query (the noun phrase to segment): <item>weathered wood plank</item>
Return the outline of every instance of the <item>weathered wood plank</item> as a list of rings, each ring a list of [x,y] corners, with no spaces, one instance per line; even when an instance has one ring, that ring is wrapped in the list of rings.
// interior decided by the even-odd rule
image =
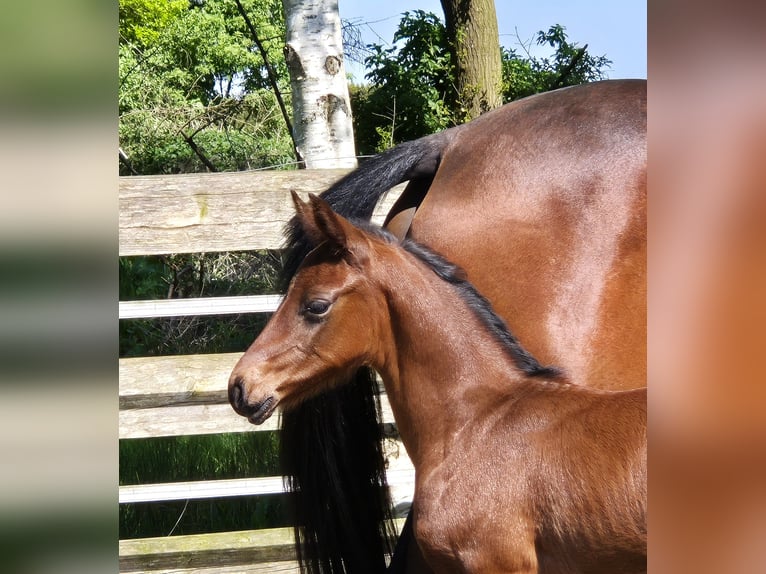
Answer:
[[[294,538],[292,528],[269,529],[181,536],[176,536],[119,541],[119,572],[147,572],[162,569],[175,569],[231,566],[267,562],[295,560]]]
[[[121,410],[186,405],[228,403],[227,390],[228,379],[232,369],[244,352],[188,355],[173,355],[154,357],[119,358],[119,405]],[[380,379],[381,392],[385,395]]]
[[[181,569],[175,568],[152,570],[150,574],[302,574],[297,561],[280,561],[255,564],[243,564],[239,565],[218,567]]]
[[[258,495],[279,494],[285,492],[282,476],[265,477],[168,483],[133,485],[123,485],[119,487],[119,503],[157,502],[179,500],[193,500]]]
[[[119,438],[124,439],[229,433],[260,431],[273,431],[278,429],[278,417],[272,417],[261,425],[255,426],[234,412],[230,404],[211,404],[119,410]]]
[[[211,574],[281,572],[293,572],[295,556],[293,528],[268,529],[181,536],[162,537],[119,541],[119,572],[190,572]],[[404,520],[399,518],[394,522],[397,532],[401,532]],[[277,569],[267,569],[272,564]]]
[[[277,430],[277,417],[272,417],[262,425],[256,427],[233,411],[228,402],[227,387],[229,374],[243,353],[224,353],[219,354],[163,356],[159,357],[125,358],[119,360],[119,438],[145,438],[155,436],[169,436]],[[393,424],[394,418],[384,392],[381,399],[384,423]]]
[[[200,568],[163,568],[149,571],[153,574],[302,574],[297,561],[288,561],[270,562],[254,564],[239,564],[231,566],[215,566]],[[144,570],[141,572],[150,572]]]
[[[283,243],[283,226],[294,213],[289,193],[292,189],[302,194],[322,192],[350,170],[262,171],[162,176],[132,176],[119,178],[119,252],[120,256],[267,249],[279,249]],[[404,187],[400,184],[376,208],[374,221],[381,223],[389,209]]]
[[[137,358],[125,358],[119,360],[119,398],[121,410],[154,407],[165,407],[174,405],[209,404],[227,403],[227,386],[229,374],[243,353],[225,353],[221,354],[186,355]]]
[[[274,415],[261,425],[255,426],[234,412],[229,404],[227,402],[218,404],[200,404],[194,405],[128,409],[119,411],[119,439],[148,438],[153,437],[231,433],[278,430],[278,417]],[[394,424],[393,414],[385,396],[381,394],[381,404],[384,424]]]
[[[270,313],[275,311],[282,299],[283,295],[253,295],[247,296],[212,297],[172,299],[129,301],[119,301],[119,319],[217,315],[247,313]]]

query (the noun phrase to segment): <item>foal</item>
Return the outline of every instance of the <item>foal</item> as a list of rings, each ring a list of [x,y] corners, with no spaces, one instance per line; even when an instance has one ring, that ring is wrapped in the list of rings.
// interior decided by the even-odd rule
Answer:
[[[343,380],[361,366],[372,366],[382,376],[400,434],[416,469],[413,533],[424,558],[433,572],[641,572],[646,570],[646,390],[611,392],[594,390],[568,383],[555,369],[544,368],[520,346],[483,297],[463,278],[461,270],[412,241],[400,245],[384,231],[357,228],[316,197],[304,204],[294,193],[299,222],[316,247],[306,258],[278,311],[232,371],[228,394],[234,410],[255,424],[263,423],[280,404],[285,410]]]

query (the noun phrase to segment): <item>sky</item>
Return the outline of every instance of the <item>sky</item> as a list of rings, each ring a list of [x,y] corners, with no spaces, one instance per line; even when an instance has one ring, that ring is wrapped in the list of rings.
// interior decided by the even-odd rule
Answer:
[[[646,24],[646,2],[637,0],[591,0],[578,2],[561,0],[495,0],[501,44],[523,54],[519,44],[519,38],[527,45],[540,30],[546,30],[556,23],[565,27],[569,41],[581,46],[587,44],[589,53],[595,56],[606,55],[613,63],[607,72],[608,78],[646,78],[647,29]],[[418,9],[436,14],[443,19],[443,12],[439,0],[339,0],[340,18],[363,24],[361,30],[363,43],[390,44],[402,13]],[[363,66],[347,63],[347,72],[351,73],[356,81],[363,81]],[[536,47],[529,51],[535,56],[548,55],[551,51]]]

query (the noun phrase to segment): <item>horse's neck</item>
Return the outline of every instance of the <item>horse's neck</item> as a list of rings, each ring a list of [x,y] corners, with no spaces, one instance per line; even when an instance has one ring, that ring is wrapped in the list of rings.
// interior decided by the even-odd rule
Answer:
[[[499,343],[453,287],[419,264],[418,271],[392,287],[387,297],[391,316],[391,338],[387,360],[376,367],[383,378],[398,427],[408,452],[416,464],[424,452],[435,452],[449,448],[448,441],[481,412],[485,413],[510,395],[516,383],[525,384],[525,378]]]

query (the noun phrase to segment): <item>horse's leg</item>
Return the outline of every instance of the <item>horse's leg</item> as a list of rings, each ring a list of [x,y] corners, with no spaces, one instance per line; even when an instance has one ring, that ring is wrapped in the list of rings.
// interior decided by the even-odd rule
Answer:
[[[416,212],[426,195],[430,187],[433,177],[410,180],[405,189],[392,207],[387,216],[384,226],[396,236],[400,241],[407,236],[413,219]]]

